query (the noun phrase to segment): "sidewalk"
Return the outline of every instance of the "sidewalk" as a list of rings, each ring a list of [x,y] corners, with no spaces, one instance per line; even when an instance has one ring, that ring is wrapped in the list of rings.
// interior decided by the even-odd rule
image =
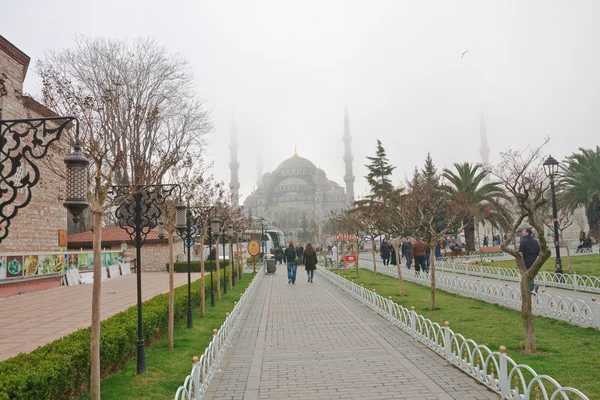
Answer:
[[[77,330],[91,325],[92,284],[72,286],[62,286],[58,288],[0,299],[0,361],[10,358],[21,352],[29,352],[43,345]],[[102,281],[101,306],[101,316],[103,320],[136,304],[137,302],[136,275],[132,274]],[[159,294],[168,292],[168,272],[143,272],[142,277],[142,300],[147,300]],[[187,283],[187,274],[175,273],[174,278],[176,288]],[[200,279],[200,273],[193,273],[192,280]]]
[[[441,358],[365,307],[343,293],[316,274],[314,284],[307,283],[303,268],[298,270],[298,280],[295,285],[288,285],[285,269],[278,265],[277,273],[263,278],[247,317],[221,365],[221,371],[216,374],[204,399],[286,399],[290,398],[315,399],[497,399],[497,395],[488,390],[460,371],[444,363]]]

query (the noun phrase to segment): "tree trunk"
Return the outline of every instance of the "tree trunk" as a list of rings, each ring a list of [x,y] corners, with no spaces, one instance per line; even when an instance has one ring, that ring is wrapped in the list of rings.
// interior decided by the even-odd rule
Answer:
[[[465,237],[466,247],[467,252],[475,251],[475,231],[474,218],[468,217],[463,218],[463,229]]]
[[[174,345],[174,261],[173,238],[173,232],[169,230],[168,233],[169,262],[169,283],[168,316],[168,347],[173,349]]]
[[[202,229],[201,233],[200,246],[200,269],[201,275],[200,302],[200,306],[201,318],[205,318],[206,297],[205,278],[205,268],[204,245],[204,239],[206,235],[206,230]]]
[[[434,311],[435,310],[436,292],[435,268],[435,252],[431,250],[430,255],[430,269],[431,289],[430,287],[431,294],[429,310]]]
[[[220,271],[220,267],[219,242],[219,238],[218,236],[216,240],[215,253],[215,277],[216,295],[216,299],[220,301],[221,299],[221,290]]]
[[[376,254],[375,256],[376,250],[375,241],[373,237],[372,244],[372,252],[373,262],[374,278],[374,282],[376,282],[377,273],[376,260]]]
[[[600,200],[597,199],[591,203],[589,207],[587,207],[586,212],[589,228],[589,235],[597,241],[600,242]]]
[[[530,290],[531,278],[528,273],[522,274],[520,283],[522,306],[522,319],[525,337],[525,353],[533,353],[537,352],[536,340],[532,308],[532,295]]]
[[[100,385],[101,381],[100,358],[100,305],[101,295],[102,261],[101,249],[102,243],[102,212],[93,211],[94,227],[93,251],[94,257],[93,285],[92,302],[91,346],[91,364],[90,389],[91,393],[90,398],[93,400],[100,400]],[[139,259],[138,261],[137,271],[140,270]]]
[[[396,255],[396,262],[397,262],[396,266],[398,271],[399,283],[399,294],[400,296],[404,296],[403,285],[403,281],[402,270],[399,253],[399,246],[397,243],[394,247],[394,248]]]
[[[356,257],[356,264],[355,262],[356,268],[356,277],[358,280],[359,274],[359,259],[360,251],[360,247],[357,243],[356,249],[356,253],[355,251]]]

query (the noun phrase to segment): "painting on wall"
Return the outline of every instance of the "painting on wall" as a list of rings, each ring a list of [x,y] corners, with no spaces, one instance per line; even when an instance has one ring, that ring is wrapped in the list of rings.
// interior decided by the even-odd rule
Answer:
[[[112,265],[112,253],[104,252],[106,253],[102,253],[102,265],[106,267]]]
[[[0,256],[0,279],[3,279],[7,277],[7,266],[6,257],[4,256]]]
[[[7,256],[7,278],[14,277],[19,277],[23,276],[23,256]]]
[[[37,255],[30,255],[25,257],[23,269],[23,275],[26,276],[33,276],[37,274],[39,265],[39,259]]]
[[[88,254],[79,254],[78,257],[78,268],[81,269],[87,269],[88,267]]]
[[[74,268],[78,268],[78,254],[69,254],[68,257],[68,265],[69,269]]]
[[[38,274],[45,274],[60,273],[64,271],[65,259],[63,254],[47,254],[45,255],[39,255],[39,261]]]
[[[88,262],[88,268],[93,268],[94,266],[94,255],[93,253],[89,253],[88,255],[88,259],[87,264]]]
[[[121,261],[119,255],[120,257],[120,253],[116,252],[112,252],[111,254],[112,262],[113,264],[110,265],[118,264]]]

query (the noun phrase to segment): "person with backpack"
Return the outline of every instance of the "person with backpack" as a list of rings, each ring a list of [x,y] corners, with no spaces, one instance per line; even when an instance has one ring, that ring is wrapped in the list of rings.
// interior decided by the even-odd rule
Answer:
[[[316,269],[317,261],[317,257],[316,252],[312,245],[309,242],[303,252],[302,262],[305,266],[306,271],[308,276],[308,282],[311,283],[313,282],[314,272]]]
[[[290,241],[288,246],[285,250],[283,255],[286,263],[287,263],[288,278],[288,284],[295,284],[296,278],[297,267],[296,262],[296,250],[294,246],[293,241]]]

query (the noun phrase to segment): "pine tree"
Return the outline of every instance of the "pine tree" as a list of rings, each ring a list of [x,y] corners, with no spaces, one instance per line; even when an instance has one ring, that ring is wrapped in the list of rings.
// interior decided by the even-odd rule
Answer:
[[[385,150],[380,140],[377,140],[377,148],[375,157],[366,157],[371,163],[366,165],[369,172],[365,177],[371,188],[371,193],[368,197],[372,199],[374,198],[381,197],[388,193],[392,192],[394,188],[392,184],[391,177],[393,171],[396,167],[391,165],[387,158]]]
[[[422,177],[425,184],[431,187],[439,186],[439,177],[437,173],[437,169],[433,163],[430,153],[428,153],[425,161],[425,165],[421,172]]]

